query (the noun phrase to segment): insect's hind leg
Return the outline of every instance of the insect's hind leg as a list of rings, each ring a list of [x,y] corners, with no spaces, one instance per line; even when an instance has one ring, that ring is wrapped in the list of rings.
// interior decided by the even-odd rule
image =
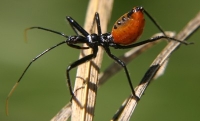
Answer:
[[[120,65],[122,66],[124,70],[128,80],[130,88],[131,88],[132,93],[132,97],[138,102],[140,99],[135,93],[134,88],[132,84],[130,76],[127,68],[125,63],[118,58],[112,54],[111,53],[109,48],[104,47],[105,50],[109,57],[110,57],[114,60]]]

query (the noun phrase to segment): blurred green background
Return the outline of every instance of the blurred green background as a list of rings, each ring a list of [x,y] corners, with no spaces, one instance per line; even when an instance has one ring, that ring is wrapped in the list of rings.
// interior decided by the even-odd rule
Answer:
[[[50,120],[70,99],[70,95],[65,80],[65,69],[70,63],[77,59],[79,55],[79,51],[64,45],[57,48],[40,59],[33,64],[24,77],[13,95],[10,99],[9,112],[9,116],[5,116],[5,100],[9,92],[31,59],[32,59],[44,50],[64,40],[64,38],[54,34],[38,30],[33,30],[28,32],[28,42],[24,43],[23,32],[25,28],[33,26],[40,26],[63,32],[69,35],[75,35],[69,25],[65,20],[65,15],[70,15],[82,25],[83,25],[85,18],[84,18],[87,7],[88,1],[78,0],[52,0],[48,1],[34,0],[21,0],[17,1],[1,0],[0,5],[0,95],[0,121],[43,121]],[[196,121],[200,119],[200,80],[200,39],[200,31],[198,31],[188,40],[196,43],[195,45],[187,46],[183,46],[172,55],[164,76],[153,82],[146,91],[132,117],[132,120],[142,121],[146,120],[151,121],[189,121]],[[172,0],[164,1],[157,0],[145,1],[133,0],[115,1],[111,19],[108,30],[110,31],[113,24],[120,16],[135,6],[143,6],[158,22],[164,29],[179,32],[185,26],[187,22],[197,14],[199,10],[200,0],[188,0],[176,1]],[[128,83],[119,81],[126,78],[124,72],[120,71],[121,72],[111,78],[109,82],[104,85],[99,89],[95,114],[95,121],[102,121],[109,120],[113,115],[126,97],[130,94],[130,89]],[[128,65],[128,66],[134,86],[139,83],[139,81],[157,54],[162,50],[167,43],[163,42],[143,54]],[[146,18],[146,28],[140,40],[148,38],[159,30]],[[102,71],[113,61],[105,55],[101,71]],[[112,50],[114,54],[119,56],[125,52],[125,50]],[[74,80],[76,70],[72,70],[72,80]]]

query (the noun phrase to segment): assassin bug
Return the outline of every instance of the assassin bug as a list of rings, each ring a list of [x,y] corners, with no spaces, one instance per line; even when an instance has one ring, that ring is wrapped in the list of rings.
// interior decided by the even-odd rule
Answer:
[[[48,49],[47,49],[33,59],[28,65],[25,69],[15,85],[14,86],[10,92],[6,100],[6,104],[7,114],[8,112],[8,101],[11,95],[18,84],[33,62],[51,50],[65,43],[69,46],[76,49],[92,49],[93,53],[82,58],[74,62],[70,65],[67,67],[66,72],[67,81],[70,93],[73,99],[74,95],[75,96],[73,92],[70,77],[70,73],[69,75],[70,70],[96,57],[98,50],[98,46],[99,46],[103,47],[105,51],[108,55],[110,57],[123,67],[124,70],[131,89],[133,98],[135,98],[138,102],[139,98],[135,95],[135,93],[131,80],[130,76],[127,69],[126,64],[110,52],[109,46],[110,47],[112,47],[116,49],[125,49],[132,48],[138,46],[164,38],[166,39],[175,41],[180,42],[186,45],[191,44],[186,42],[178,40],[174,38],[167,37],[164,32],[161,28],[145,9],[142,7],[135,7],[132,9],[127,13],[126,13],[117,20],[114,25],[111,33],[102,33],[101,28],[99,15],[96,11],[94,18],[94,23],[96,23],[97,27],[97,34],[95,33],[90,34],[86,31],[72,18],[68,16],[66,18],[69,23],[76,34],[76,35],[72,36],[68,36],[60,32],[59,32],[41,27],[31,27],[25,30],[25,33],[27,30],[34,29],[38,29],[46,31],[57,34],[66,38],[66,40],[59,43]],[[159,36],[152,38],[133,44],[139,37],[142,34],[145,22],[144,16],[144,12],[156,26],[164,35],[163,36]],[[76,44],[80,44],[81,43],[85,43],[89,47],[83,47]]]

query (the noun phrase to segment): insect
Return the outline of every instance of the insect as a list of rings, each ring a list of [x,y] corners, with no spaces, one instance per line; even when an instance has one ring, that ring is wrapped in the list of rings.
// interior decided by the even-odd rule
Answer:
[[[30,62],[21,75],[17,82],[13,87],[8,96],[6,100],[6,111],[8,114],[8,101],[13,92],[33,62],[35,61],[51,50],[61,45],[66,43],[69,46],[76,49],[92,49],[93,53],[82,58],[78,60],[77,60],[67,67],[66,72],[66,76],[69,89],[70,93],[73,99],[74,95],[71,83],[70,74],[69,75],[70,70],[96,57],[98,50],[98,46],[99,46],[103,47],[108,56],[118,63],[118,64],[122,66],[124,70],[131,89],[133,98],[137,100],[138,101],[139,100],[138,96],[136,96],[133,85],[132,84],[130,76],[125,63],[111,53],[110,48],[111,47],[112,47],[116,49],[125,49],[132,48],[138,46],[164,38],[170,40],[176,41],[187,45],[191,43],[189,43],[172,38],[166,36],[164,32],[161,28],[145,9],[142,7],[134,7],[127,13],[126,13],[117,20],[114,25],[112,29],[111,33],[102,33],[101,28],[99,15],[96,11],[94,18],[94,23],[96,23],[97,29],[97,34],[95,33],[90,34],[79,25],[74,19],[69,16],[66,17],[67,20],[76,34],[72,36],[68,36],[60,32],[59,32],[49,29],[41,27],[31,27],[26,29],[25,32],[28,30],[33,29],[38,29],[50,32],[56,34],[57,34],[66,38],[66,40],[59,43],[47,49],[37,56]],[[136,43],[134,43],[139,37],[142,34],[145,23],[144,14],[144,12],[155,25],[164,35],[163,36],[159,36],[152,38]],[[87,47],[83,47],[76,44],[81,44],[79,43],[83,43],[87,44]]]

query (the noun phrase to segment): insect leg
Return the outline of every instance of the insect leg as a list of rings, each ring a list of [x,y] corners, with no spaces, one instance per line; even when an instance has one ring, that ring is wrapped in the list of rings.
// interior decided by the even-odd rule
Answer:
[[[112,54],[111,53],[109,48],[104,47],[104,48],[108,55],[110,57],[114,60],[120,65],[122,66],[124,70],[128,80],[132,93],[133,98],[137,100],[135,101],[137,101],[141,100],[139,98],[135,93],[131,80],[130,76],[125,63],[118,58]]]
[[[75,96],[73,92],[73,91],[70,78],[70,73],[69,75],[70,70],[90,60],[91,60],[91,59],[96,57],[98,49],[98,46],[97,48],[93,48],[93,53],[82,58],[74,62],[70,65],[68,66],[66,70],[67,82],[70,92],[70,93],[72,96],[72,98]]]
[[[79,35],[78,31],[79,32],[84,36],[86,37],[90,34],[80,26],[74,19],[69,16],[66,17],[66,18],[68,21],[70,25],[76,34]]]
[[[92,26],[90,31],[91,33],[95,31],[93,30],[95,23],[97,27],[98,35],[101,35],[102,33],[101,29],[100,20],[99,14],[100,13],[96,12],[94,17]]]

